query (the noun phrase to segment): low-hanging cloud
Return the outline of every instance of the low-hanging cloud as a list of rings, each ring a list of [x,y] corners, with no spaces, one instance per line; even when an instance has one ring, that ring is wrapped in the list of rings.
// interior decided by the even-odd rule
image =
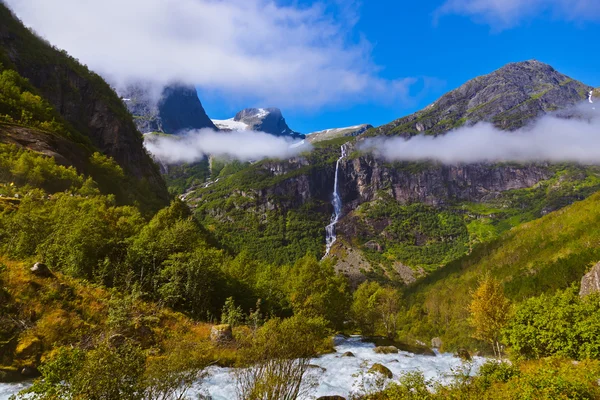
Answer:
[[[288,138],[274,136],[263,132],[249,131],[217,132],[210,129],[202,129],[175,136],[151,136],[146,138],[145,145],[149,152],[163,163],[171,164],[195,162],[208,155],[234,158],[243,161],[253,161],[268,158],[274,158],[283,159],[292,157],[312,148],[307,142]]]
[[[417,80],[411,77],[390,80],[380,77],[381,68],[372,61],[372,44],[355,33],[358,17],[355,0],[337,0],[333,2],[315,2],[308,5],[290,1],[286,6],[274,0],[104,0],[100,1],[70,0],[5,0],[25,23],[56,46],[63,48],[120,87],[132,82],[149,82],[161,86],[176,81],[199,86],[208,92],[228,98],[242,98],[262,104],[275,104],[281,107],[319,108],[324,105],[373,101],[392,103],[411,100],[410,88]],[[426,86],[430,79],[423,79]]]
[[[543,117],[530,126],[511,132],[502,131],[487,123],[480,123],[473,126],[460,128],[437,137],[421,135],[406,139],[398,137],[390,138],[374,138],[365,140],[360,146],[362,150],[374,152],[378,156],[391,161],[436,161],[448,164],[491,162],[576,162],[584,164],[600,164],[600,113],[587,103],[563,114],[570,115],[570,118],[547,116]]]

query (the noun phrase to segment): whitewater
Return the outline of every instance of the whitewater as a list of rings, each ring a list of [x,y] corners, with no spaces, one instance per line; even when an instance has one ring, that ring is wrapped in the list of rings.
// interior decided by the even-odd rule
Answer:
[[[366,372],[374,363],[379,363],[390,369],[394,376],[388,383],[398,379],[401,375],[408,372],[421,371],[427,379],[431,379],[443,383],[449,383],[456,372],[464,368],[462,360],[450,354],[439,354],[435,356],[419,355],[401,351],[397,354],[378,354],[374,352],[375,344],[362,342],[360,337],[335,337],[335,352],[311,360],[310,376],[317,381],[317,386],[308,399],[313,399],[323,396],[339,395],[347,398],[358,390],[361,382],[368,381],[371,375]],[[207,395],[214,400],[231,400],[236,398],[234,372],[231,368],[210,367],[210,376],[194,387],[187,394],[187,398],[194,399],[199,394]],[[0,384],[0,400],[8,400],[11,395],[26,387],[28,384]],[[471,366],[470,374],[474,374],[485,359],[480,357],[475,357]],[[352,352],[355,357],[341,357],[345,352]]]

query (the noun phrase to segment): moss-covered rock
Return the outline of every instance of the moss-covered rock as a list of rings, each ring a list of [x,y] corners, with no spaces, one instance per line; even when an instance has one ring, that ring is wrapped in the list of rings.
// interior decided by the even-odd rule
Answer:
[[[368,372],[371,373],[377,373],[381,374],[387,378],[392,379],[393,377],[393,373],[388,368],[383,365],[379,363],[376,363],[370,368]]]

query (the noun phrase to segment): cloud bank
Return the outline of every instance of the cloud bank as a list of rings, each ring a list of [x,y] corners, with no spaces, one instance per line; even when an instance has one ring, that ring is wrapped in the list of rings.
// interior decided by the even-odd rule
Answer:
[[[373,151],[376,155],[391,161],[420,161],[431,160],[449,164],[514,161],[521,162],[576,162],[584,164],[600,164],[600,113],[588,104],[565,114],[570,116],[577,115],[577,118],[566,119],[555,116],[545,116],[529,127],[512,132],[500,131],[490,124],[482,123],[469,127],[460,128],[438,137],[419,135],[407,140],[403,138],[375,138],[366,140],[360,145],[362,150]]]
[[[263,103],[314,108],[329,104],[371,101],[389,102],[407,100],[414,78],[387,80],[379,76],[379,68],[371,59],[372,45],[364,38],[356,38],[354,27],[358,19],[356,1],[345,0],[301,6],[289,1],[285,7],[273,0],[105,0],[99,1],[77,0],[5,0],[25,23],[56,46],[64,49],[119,86],[134,81],[146,81],[162,85],[175,81],[182,81],[225,96],[247,96]]]
[[[266,158],[275,158],[284,159],[292,157],[302,152],[310,150],[311,146],[307,142],[278,137],[263,132],[245,131],[219,132],[209,129],[202,129],[175,136],[151,136],[146,138],[145,145],[148,151],[162,162],[169,164],[196,162],[208,155],[229,157],[244,161],[254,161]]]
[[[451,14],[456,14],[471,17],[477,22],[487,24],[498,30],[512,28],[527,20],[540,15],[546,15],[556,19],[571,21],[600,21],[600,2],[596,0],[448,0],[436,11],[436,17]]]

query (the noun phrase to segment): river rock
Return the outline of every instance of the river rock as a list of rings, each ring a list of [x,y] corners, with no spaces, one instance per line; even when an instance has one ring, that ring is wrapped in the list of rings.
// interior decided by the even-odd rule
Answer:
[[[456,357],[460,358],[465,361],[471,361],[472,359],[470,354],[466,349],[462,348],[458,350],[455,355]]]
[[[600,292],[600,261],[582,278],[581,283],[580,296],[583,297],[596,292]]]
[[[38,262],[36,262],[30,269],[31,272],[35,275],[39,277],[47,278],[54,277],[54,276],[50,270],[45,264]]]
[[[368,372],[371,373],[377,373],[381,374],[390,379],[394,378],[393,377],[393,373],[388,368],[381,364],[380,363],[376,363],[370,368]]]
[[[213,343],[222,344],[230,342],[233,340],[233,337],[231,325],[227,324],[223,324],[221,325],[216,325],[211,328],[210,338]]]
[[[322,396],[316,399],[319,400],[346,400],[346,398],[341,396],[335,395],[331,395],[333,396]]]
[[[355,357],[354,353],[353,353],[349,351],[348,351],[344,353],[343,353],[341,357]]]
[[[399,351],[397,347],[393,346],[379,346],[374,348],[374,352],[378,354],[397,354]]]
[[[442,342],[441,338],[437,337],[436,337],[431,340],[431,344],[432,348],[436,349],[440,349],[442,346]]]
[[[37,368],[32,366],[26,366],[21,369],[20,373],[22,377],[29,379],[34,378],[41,376],[41,375]]]

